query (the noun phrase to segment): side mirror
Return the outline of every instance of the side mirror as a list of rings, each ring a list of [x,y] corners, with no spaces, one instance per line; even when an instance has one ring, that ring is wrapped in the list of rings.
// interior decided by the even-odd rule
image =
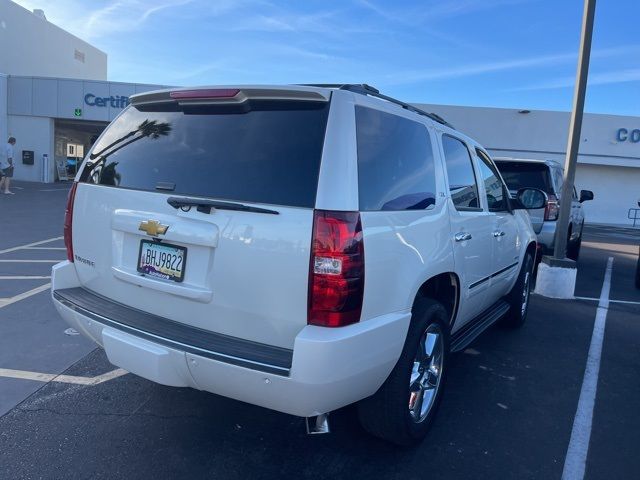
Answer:
[[[579,202],[581,203],[585,201],[589,201],[594,199],[594,195],[592,191],[588,190],[581,190],[580,193],[580,197]]]
[[[547,194],[542,190],[534,188],[525,188],[518,190],[513,207],[515,209],[525,209],[529,210],[545,208],[547,206],[548,200]]]

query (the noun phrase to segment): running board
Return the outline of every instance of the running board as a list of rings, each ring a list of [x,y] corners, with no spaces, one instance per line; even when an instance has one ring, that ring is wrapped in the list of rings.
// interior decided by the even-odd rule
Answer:
[[[463,350],[484,331],[505,315],[508,311],[510,306],[506,301],[501,299],[492,306],[452,335],[451,346],[451,352],[457,352]]]

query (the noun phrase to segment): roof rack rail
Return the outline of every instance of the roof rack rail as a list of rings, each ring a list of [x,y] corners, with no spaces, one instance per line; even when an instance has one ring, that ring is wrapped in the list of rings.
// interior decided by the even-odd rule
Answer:
[[[383,94],[376,88],[367,84],[302,84],[308,86],[345,90],[364,95],[368,95],[385,100],[400,106],[403,108],[418,114],[426,116],[435,121],[451,128],[455,128],[438,114],[428,112],[389,96]]]

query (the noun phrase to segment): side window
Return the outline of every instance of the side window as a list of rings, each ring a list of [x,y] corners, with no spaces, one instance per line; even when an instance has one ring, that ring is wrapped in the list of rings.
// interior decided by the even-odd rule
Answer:
[[[359,194],[359,202],[360,210],[367,211],[392,210],[419,210],[428,208],[436,203],[435,165],[433,151],[428,130],[423,124],[401,117],[369,108],[357,106],[356,112]]]
[[[476,148],[476,152],[480,160],[480,169],[485,188],[485,194],[489,211],[509,211],[506,189],[496,169],[486,153]]]
[[[449,182],[449,187],[453,202],[457,210],[480,210],[480,206],[477,185],[471,157],[469,151],[466,146],[461,140],[447,135],[443,135],[442,140],[445,160]]]
[[[555,178],[555,191],[556,195],[561,195],[563,186],[564,179],[563,172],[561,169],[553,169],[554,174]]]

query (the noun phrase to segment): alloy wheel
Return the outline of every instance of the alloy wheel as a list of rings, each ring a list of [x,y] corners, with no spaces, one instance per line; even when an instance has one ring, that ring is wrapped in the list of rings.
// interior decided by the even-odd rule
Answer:
[[[522,295],[521,310],[521,316],[524,317],[526,313],[528,307],[528,303],[530,294],[530,278],[531,272],[527,271],[524,278]]]
[[[410,378],[409,412],[413,422],[420,423],[426,418],[434,403],[439,389],[443,372],[444,358],[444,341],[441,328],[436,324],[430,324],[420,339],[414,360]]]

